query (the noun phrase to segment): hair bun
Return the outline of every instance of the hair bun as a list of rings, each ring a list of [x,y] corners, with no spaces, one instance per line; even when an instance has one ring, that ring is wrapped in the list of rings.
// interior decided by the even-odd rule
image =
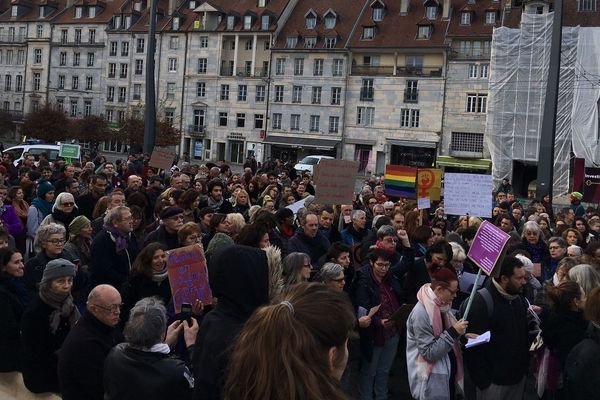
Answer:
[[[450,282],[458,280],[456,272],[452,269],[445,266],[440,266],[442,267],[436,265],[430,273],[432,281],[437,281],[444,282],[449,284]]]

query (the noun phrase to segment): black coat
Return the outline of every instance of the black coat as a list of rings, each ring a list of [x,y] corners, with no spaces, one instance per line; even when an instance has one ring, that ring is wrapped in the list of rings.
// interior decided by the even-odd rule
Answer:
[[[137,275],[130,276],[126,283],[120,289],[123,303],[123,307],[121,315],[121,320],[123,323],[127,321],[129,316],[130,311],[138,301],[146,297],[158,297],[166,307],[171,301],[172,296],[168,277],[160,282],[155,282],[150,278],[142,274],[135,274]]]
[[[179,239],[177,233],[171,234],[167,232],[165,227],[161,224],[157,229],[152,232],[148,234],[144,240],[144,247],[150,243],[154,242],[158,242],[166,246],[168,250],[176,249],[176,248],[180,247]]]
[[[0,284],[0,372],[4,372],[21,371],[21,363],[22,349],[20,337],[20,328],[22,316],[24,312],[24,304],[17,291],[12,279],[0,278]]]
[[[104,363],[107,355],[114,346],[122,341],[122,336],[119,330],[101,322],[88,311],[79,320],[67,336],[59,353],[58,368],[58,375],[60,383],[62,400],[77,400],[81,399],[92,400],[102,400],[104,395],[103,380]]]
[[[590,324],[588,331],[588,337],[573,348],[567,357],[564,372],[564,378],[565,398],[572,400],[594,400],[598,398],[598,392],[597,385],[600,378],[600,329]]]
[[[582,312],[568,311],[570,312],[560,314],[551,312],[542,320],[541,329],[541,335],[546,345],[550,349],[551,353],[557,357],[563,367],[564,366],[567,356],[572,349],[587,336],[588,321],[585,320]]]
[[[49,318],[54,309],[45,303],[36,295],[23,314],[21,324],[21,333],[23,348],[23,379],[25,385],[32,393],[59,392],[59,383],[57,373],[57,354],[71,328],[68,319],[62,320],[55,334],[50,333]]]
[[[228,214],[233,212],[233,208],[232,203],[226,200],[223,200],[222,204],[213,212],[223,214]],[[205,207],[209,207],[208,200],[208,198],[206,198],[201,201],[198,207],[200,209],[201,209]]]
[[[39,291],[37,287],[43,276],[43,272],[48,262],[54,259],[63,258],[74,262],[74,256],[70,253],[64,251],[58,256],[54,258],[49,257],[44,250],[38,252],[35,257],[31,258],[25,263],[24,276],[23,278],[27,289],[32,297]],[[79,271],[74,280],[73,293],[85,288],[88,279],[87,275],[82,271],[81,275]]]
[[[120,288],[124,284],[128,277],[131,266],[139,252],[137,243],[133,238],[128,239],[128,248],[117,254],[116,251],[116,246],[110,235],[107,231],[103,230],[94,239],[92,243],[91,250],[92,263],[91,268],[91,286],[92,288],[100,284],[109,284],[116,288]]]
[[[319,230],[314,238],[307,236],[300,228],[293,237],[289,240],[287,245],[289,253],[294,252],[299,252],[307,254],[310,258],[312,267],[316,269],[319,265],[319,258],[326,254],[330,246],[329,241]]]
[[[104,380],[105,400],[157,400],[172,399],[183,400],[190,399],[193,391],[193,382],[191,373],[183,361],[171,357],[167,354],[137,350],[124,343],[113,348],[109,353],[106,359],[104,371]]]

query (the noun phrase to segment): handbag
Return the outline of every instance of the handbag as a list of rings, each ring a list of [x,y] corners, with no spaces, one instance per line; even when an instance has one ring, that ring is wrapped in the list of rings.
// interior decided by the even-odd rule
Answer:
[[[562,387],[562,372],[558,358],[552,354],[549,348],[544,344],[543,339],[539,333],[538,334],[531,346],[530,350],[533,354],[533,363],[534,369],[533,373],[535,378],[536,386],[536,392],[541,399],[545,391],[555,393],[558,389]]]

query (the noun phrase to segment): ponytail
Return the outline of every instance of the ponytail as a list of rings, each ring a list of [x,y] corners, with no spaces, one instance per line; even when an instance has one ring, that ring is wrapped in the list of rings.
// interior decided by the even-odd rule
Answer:
[[[554,312],[561,313],[570,311],[574,300],[580,298],[582,289],[579,284],[573,281],[565,281],[556,286],[551,286],[549,287],[546,295],[551,308]]]

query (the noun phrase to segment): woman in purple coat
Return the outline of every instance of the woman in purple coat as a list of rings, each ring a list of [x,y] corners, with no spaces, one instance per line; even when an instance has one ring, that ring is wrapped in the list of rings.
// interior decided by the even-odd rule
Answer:
[[[0,185],[0,221],[3,227],[14,237],[22,233],[23,229],[21,222],[16,213],[12,205],[4,205],[4,201],[8,195],[8,188],[4,185]]]

